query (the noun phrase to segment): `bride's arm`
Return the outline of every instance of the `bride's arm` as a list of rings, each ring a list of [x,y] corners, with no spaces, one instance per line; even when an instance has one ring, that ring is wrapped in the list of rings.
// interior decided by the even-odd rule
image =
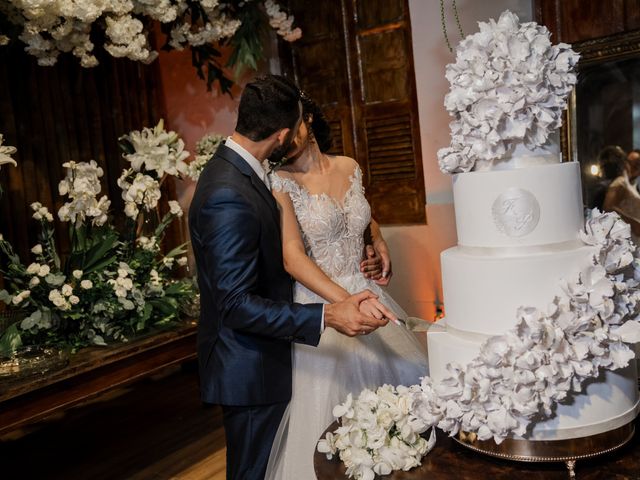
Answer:
[[[382,273],[381,278],[374,280],[380,285],[388,285],[392,275],[393,275],[391,260],[387,244],[382,235],[382,233],[378,223],[372,218],[370,223],[371,227],[371,234],[373,246],[377,255],[381,256],[382,264]]]
[[[278,203],[281,211],[281,222],[284,266],[286,270],[292,277],[303,285],[329,302],[342,301],[351,295],[346,290],[335,283],[307,256],[292,202],[287,193],[273,190],[273,195]]]
[[[343,288],[334,282],[307,256],[292,202],[288,194],[274,189],[272,193],[280,207],[284,265],[287,272],[296,280],[307,288],[328,301],[333,303],[347,299],[351,295]],[[376,299],[371,298],[360,303],[360,311],[364,313],[379,319],[385,317],[396,322],[397,317]]]

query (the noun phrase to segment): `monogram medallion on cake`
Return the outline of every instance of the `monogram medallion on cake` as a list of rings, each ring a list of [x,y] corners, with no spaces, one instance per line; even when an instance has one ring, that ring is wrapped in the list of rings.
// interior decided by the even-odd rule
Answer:
[[[492,215],[495,226],[502,233],[509,237],[522,237],[532,232],[538,224],[540,216],[540,207],[538,202],[534,195],[527,190],[519,188],[509,188],[499,195],[492,204]]]

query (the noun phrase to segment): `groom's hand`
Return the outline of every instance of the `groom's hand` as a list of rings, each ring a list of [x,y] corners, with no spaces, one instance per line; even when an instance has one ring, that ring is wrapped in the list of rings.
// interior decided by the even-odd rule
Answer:
[[[377,299],[377,296],[368,290],[364,291],[349,297],[343,301],[325,305],[324,310],[324,317],[325,327],[330,327],[345,335],[350,336],[362,335],[370,333],[380,327],[385,326],[388,322],[388,318],[377,318],[361,313],[359,309],[361,303],[368,299]]]

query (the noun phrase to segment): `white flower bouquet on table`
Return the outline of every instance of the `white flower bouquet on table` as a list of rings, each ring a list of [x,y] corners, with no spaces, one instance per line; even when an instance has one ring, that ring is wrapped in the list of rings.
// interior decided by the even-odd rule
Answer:
[[[329,432],[318,444],[318,451],[326,454],[329,459],[338,454],[340,459],[345,463],[347,475],[356,479],[371,480],[377,475],[386,475],[395,470],[408,470],[420,464],[422,457],[430,451],[435,443],[435,433],[432,429],[429,441],[419,435],[429,428],[418,422],[412,422],[410,415],[415,387],[411,387],[383,385],[374,392],[365,389],[354,402],[350,394],[345,403],[334,407],[333,414],[340,422],[340,427],[333,433]]]
[[[566,107],[567,98],[576,82],[575,66],[580,56],[566,44],[551,45],[548,29],[533,22],[519,24],[518,16],[506,10],[497,21],[479,22],[480,31],[465,38],[456,49],[456,62],[447,66],[446,77],[450,84],[450,91],[445,98],[445,108],[455,119],[450,123],[451,145],[438,151],[440,169],[446,173],[465,172],[488,165],[504,156],[516,145],[521,144],[531,150],[544,145],[551,134],[561,126],[562,112]]]
[[[155,127],[121,137],[121,143],[132,166],[125,170],[118,183],[124,200],[125,226],[118,231],[110,220],[110,201],[106,195],[100,196],[102,171],[96,162],[65,162],[66,176],[59,182],[59,194],[66,200],[57,213],[59,221],[69,224],[70,254],[59,256],[54,239],[54,217],[48,208],[37,202],[32,204],[33,218],[40,223],[38,242],[31,250],[33,259],[24,264],[7,241],[0,236],[0,255],[5,257],[0,269],[6,289],[0,291],[0,299],[9,309],[18,313],[21,320],[8,328],[0,339],[0,354],[9,355],[23,345],[49,345],[74,349],[90,345],[103,345],[111,341],[123,341],[152,327],[164,326],[178,319],[182,305],[191,301],[196,294],[192,281],[174,279],[173,268],[186,265],[184,244],[163,255],[161,246],[167,227],[184,213],[176,201],[168,201],[168,210],[161,215],[159,211],[160,185],[169,176],[179,176],[186,171],[184,144],[174,132],[165,132],[162,121]]]

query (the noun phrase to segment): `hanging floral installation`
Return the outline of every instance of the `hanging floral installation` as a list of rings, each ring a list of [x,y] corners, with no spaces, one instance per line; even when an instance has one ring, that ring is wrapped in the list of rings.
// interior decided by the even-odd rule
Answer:
[[[269,25],[284,41],[293,42],[301,37],[301,29],[293,27],[293,16],[288,16],[274,0],[234,0],[230,1],[208,0],[112,0],[64,0],[56,1],[11,0],[0,3],[0,47],[18,41],[25,44],[24,50],[37,58],[39,65],[50,66],[56,63],[60,54],[69,52],[77,58],[82,66],[88,68],[98,65],[96,49],[101,48],[113,57],[123,57],[149,64],[158,57],[151,40],[154,23],[158,21],[166,41],[162,48],[166,50],[191,50],[193,64],[200,78],[206,81],[209,90],[215,82],[222,93],[229,93],[233,82],[224,68],[234,66],[238,72],[247,67],[255,70],[263,56],[263,46]],[[221,48],[229,46],[232,52],[228,63],[223,65]]]

